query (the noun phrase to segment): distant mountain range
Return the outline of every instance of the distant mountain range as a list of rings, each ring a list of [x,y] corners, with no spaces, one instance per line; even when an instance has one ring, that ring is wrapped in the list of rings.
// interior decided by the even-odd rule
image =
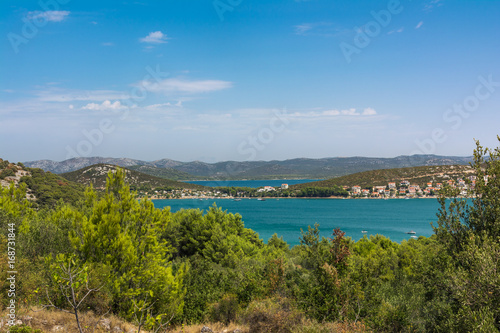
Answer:
[[[43,160],[24,162],[27,167],[38,168],[55,173],[66,173],[97,164],[111,164],[129,168],[154,176],[176,180],[197,180],[204,179],[208,180],[267,179],[314,178],[332,178],[364,171],[422,166],[449,165],[465,165],[472,161],[472,157],[445,156],[431,155],[414,155],[410,156],[400,156],[391,158],[353,157],[341,157],[314,159],[300,158],[279,161],[246,161],[242,162],[228,161],[213,163],[207,163],[199,161],[187,162],[182,162],[169,159],[163,159],[155,161],[146,161],[124,158],[83,157],[70,159],[60,162],[48,160]]]

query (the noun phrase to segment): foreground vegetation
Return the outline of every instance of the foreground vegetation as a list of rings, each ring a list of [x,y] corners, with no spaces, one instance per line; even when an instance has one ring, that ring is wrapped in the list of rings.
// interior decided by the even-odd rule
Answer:
[[[292,248],[275,234],[265,244],[253,230],[245,228],[241,216],[213,207],[206,212],[190,209],[173,213],[168,209],[157,210],[149,199],[138,200],[126,183],[123,169],[108,175],[105,193],[100,196],[91,188],[87,188],[84,199],[75,204],[59,202],[53,207],[34,207],[26,198],[24,185],[2,189],[0,195],[0,226],[2,230],[0,256],[0,304],[5,314],[10,303],[7,267],[12,251],[7,248],[7,230],[12,227],[15,235],[15,269],[20,272],[16,279],[15,300],[19,320],[22,311],[35,306],[69,313],[73,319],[71,332],[90,332],[101,317],[122,318],[134,325],[134,331],[164,332],[176,327],[212,322],[237,328],[246,332],[429,332],[498,332],[500,328],[500,149],[486,150],[477,145],[473,167],[478,179],[475,185],[476,196],[469,200],[455,199],[448,203],[442,198],[434,235],[397,243],[379,235],[367,237],[355,242],[336,228],[330,238],[320,237],[318,224],[302,231],[299,245]],[[487,184],[484,175],[489,175]]]

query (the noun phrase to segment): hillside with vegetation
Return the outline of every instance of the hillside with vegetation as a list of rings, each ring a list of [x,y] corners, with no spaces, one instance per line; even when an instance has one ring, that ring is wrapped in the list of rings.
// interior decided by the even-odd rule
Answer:
[[[43,207],[54,207],[60,201],[73,204],[83,198],[84,190],[85,189],[83,185],[70,181],[58,175],[36,168],[26,168],[22,163],[14,164],[0,159],[0,179],[1,187],[8,187],[11,183],[17,186],[25,186],[26,197],[33,202],[36,206]]]
[[[201,190],[205,188],[204,186],[182,182],[172,180],[153,176],[137,171],[124,168],[125,178],[133,190],[145,191],[157,189],[184,189]],[[61,176],[67,179],[87,186],[91,184],[95,189],[105,189],[107,178],[109,172],[116,172],[117,166],[108,164],[97,164],[75,171],[61,174]]]
[[[450,179],[465,178],[475,173],[473,168],[467,165],[446,165],[442,166],[428,166],[375,170],[367,171],[321,181],[305,183],[289,186],[293,189],[300,189],[308,187],[330,188],[337,186],[359,186],[363,188],[368,188],[374,186],[385,186],[390,182],[394,182],[398,183],[404,180],[410,181],[413,184],[417,184],[423,187],[429,182],[445,182]]]
[[[25,167],[22,163],[15,164],[8,161],[9,160],[4,160],[0,158],[0,187],[7,187],[12,182],[17,185],[22,177],[31,174]]]
[[[15,295],[16,319],[45,332],[123,332],[122,319],[135,326],[129,332],[196,332],[211,332],[206,326],[218,325],[216,332],[290,332],[500,332],[500,196],[500,149],[486,150],[477,144],[472,169],[477,178],[473,194],[467,200],[455,197],[454,189],[442,193],[433,235],[396,243],[379,234],[354,241],[336,228],[329,238],[321,237],[318,224],[300,232],[300,244],[292,248],[275,234],[266,242],[244,224],[244,216],[228,212],[214,206],[206,211],[187,209],[173,212],[168,208],[158,210],[148,198],[138,199],[127,184],[125,170],[108,171],[104,192],[100,197],[93,188],[85,191],[85,200],[76,205],[67,204],[35,209],[22,187],[0,188],[0,229],[9,232],[0,234],[0,310],[3,317],[11,313],[9,270],[23,272],[16,276]],[[25,315],[35,306],[53,309],[47,315],[51,320],[34,320]],[[63,311],[74,320],[62,325],[53,315]]]

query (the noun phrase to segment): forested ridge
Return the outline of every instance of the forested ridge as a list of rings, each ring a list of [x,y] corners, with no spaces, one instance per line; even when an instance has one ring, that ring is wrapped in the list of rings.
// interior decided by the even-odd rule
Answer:
[[[330,188],[336,186],[359,186],[366,188],[374,186],[387,185],[388,182],[396,182],[398,183],[402,180],[407,180],[424,187],[427,182],[442,182],[459,177],[464,178],[468,177],[471,169],[468,165],[439,165],[437,166],[424,166],[403,168],[385,169],[373,170],[356,173],[348,175],[315,182],[292,185],[291,188],[296,189],[301,189],[305,187],[319,187]]]
[[[98,318],[112,315],[134,323],[136,332],[182,331],[197,323],[215,323],[237,325],[244,332],[499,332],[500,325],[500,149],[484,149],[478,142],[472,166],[478,178],[469,200],[461,198],[445,201],[444,197],[454,197],[453,188],[443,192],[432,238],[421,237],[397,243],[380,235],[367,237],[355,242],[338,229],[333,230],[330,238],[319,237],[319,225],[311,226],[300,233],[300,245],[292,248],[276,234],[265,242],[253,231],[244,227],[243,218],[214,206],[205,212],[192,209],[172,212],[168,209],[157,209],[148,198],[139,199],[126,183],[123,169],[109,174],[104,195],[99,195],[91,188],[86,189],[84,198],[75,204],[59,201],[50,206],[35,207],[26,197],[26,185],[0,189],[0,206],[1,245],[0,254],[0,301],[2,313],[8,314],[10,302],[7,266],[11,258],[9,239],[15,238],[15,263],[17,271],[15,298],[18,320],[27,308],[67,310],[74,316],[70,332],[109,332],[102,325],[85,322],[83,316],[90,311]],[[53,328],[36,321],[33,328],[49,331]]]

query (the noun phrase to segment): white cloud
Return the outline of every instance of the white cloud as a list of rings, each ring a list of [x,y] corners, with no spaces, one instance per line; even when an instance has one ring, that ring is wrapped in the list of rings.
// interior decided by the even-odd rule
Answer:
[[[306,24],[302,24],[295,26],[295,33],[299,35],[304,35],[305,33],[313,28],[311,24],[310,24],[304,23]]]
[[[193,126],[188,125],[184,126],[178,126],[173,128],[173,130],[178,131],[197,131],[204,130],[208,129],[208,126]]]
[[[190,80],[182,78],[170,78],[159,81],[155,81],[147,80],[141,81],[139,85],[151,92],[168,93],[202,93],[216,91],[226,89],[232,87],[232,82],[219,80]]]
[[[70,13],[69,11],[34,11],[28,13],[28,18],[32,20],[45,20],[49,22],[59,22],[64,20]]]
[[[347,110],[342,110],[341,113],[341,115],[356,116],[361,115],[355,110],[357,109],[352,108]]]
[[[430,11],[434,9],[434,7],[438,7],[443,5],[443,0],[432,0],[423,6],[425,11]]]
[[[358,109],[352,108],[343,110],[339,110],[335,109],[318,112],[319,111],[301,112],[295,112],[290,115],[296,117],[317,118],[324,117],[347,116],[366,116],[377,115],[377,112],[372,108],[369,107],[364,109],[361,113],[356,110]]]
[[[118,101],[116,101],[112,103],[108,100],[107,100],[100,104],[96,103],[90,103],[82,107],[82,109],[87,110],[101,111],[104,110],[118,110],[127,108],[127,106],[123,105]]]
[[[148,36],[141,38],[140,37],[140,42],[147,43],[158,44],[162,43],[166,43],[169,38],[164,34],[160,31],[156,31],[155,32],[151,32]]]
[[[389,35],[395,33],[400,33],[404,31],[404,27],[400,27],[400,28],[396,30],[392,30],[387,33]]]
[[[316,113],[316,114],[326,116],[337,116],[341,114],[341,112],[337,110],[327,110],[329,111],[324,111],[320,113]]]
[[[423,21],[420,21],[415,27],[415,29],[419,29],[423,24]]]
[[[350,31],[346,29],[339,27],[335,24],[331,22],[315,22],[313,23],[304,23],[294,26],[295,32],[296,35],[307,36],[336,37],[350,33]]]
[[[164,107],[170,107],[173,105],[169,102],[168,102],[166,103],[165,103],[149,105],[144,108],[149,109],[151,109],[152,110]]]
[[[364,109],[362,115],[375,115],[377,114],[376,110],[375,110],[372,108],[369,107]]]
[[[83,101],[92,101],[119,100],[128,99],[129,95],[122,92],[109,90],[71,90],[55,88],[50,89],[36,92],[39,101],[48,102],[60,102]]]

